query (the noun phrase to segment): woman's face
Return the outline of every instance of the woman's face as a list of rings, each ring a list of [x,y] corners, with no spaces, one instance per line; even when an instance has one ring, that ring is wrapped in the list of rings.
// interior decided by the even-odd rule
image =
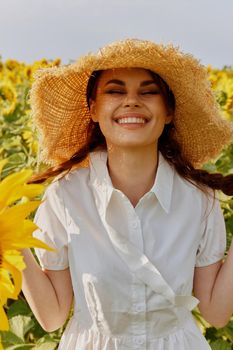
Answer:
[[[159,87],[154,80],[149,71],[141,68],[120,68],[118,69],[112,69],[103,71],[99,78],[97,87],[95,100],[90,100],[90,109],[92,120],[99,123],[100,128],[106,139],[107,146],[130,147],[139,147],[151,145],[157,145],[158,139],[162,133],[165,124],[170,123],[172,119],[172,115],[168,113],[164,100]]]

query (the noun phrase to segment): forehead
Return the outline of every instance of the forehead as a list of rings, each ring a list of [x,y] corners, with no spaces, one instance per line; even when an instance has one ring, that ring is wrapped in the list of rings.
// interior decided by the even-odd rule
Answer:
[[[114,68],[116,69],[112,69],[104,70],[101,74],[100,78],[99,83],[105,83],[110,80],[115,79],[125,81],[129,79],[133,79],[135,81],[153,80],[153,78],[151,74],[148,70],[141,68]]]

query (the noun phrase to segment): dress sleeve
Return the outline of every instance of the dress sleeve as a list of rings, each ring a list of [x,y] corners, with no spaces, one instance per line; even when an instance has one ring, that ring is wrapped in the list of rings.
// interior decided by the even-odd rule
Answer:
[[[216,198],[209,201],[211,202],[206,211],[208,212],[205,215],[206,219],[205,220],[205,229],[200,241],[196,257],[196,267],[206,266],[214,263],[224,258],[224,254],[226,249],[226,228],[224,219],[223,215],[218,198]]]
[[[68,243],[68,239],[66,227],[66,221],[65,214],[62,197],[59,193],[59,186],[58,182],[54,182],[47,188],[43,197],[44,202],[40,205],[37,211],[35,216],[34,221],[39,228],[41,228],[33,232],[33,236],[41,240],[47,244],[58,251],[54,252],[48,251],[44,249],[40,249],[36,248],[35,252],[39,260],[40,264],[43,269],[56,270],[61,270],[65,269],[69,266],[68,259],[67,249]]]

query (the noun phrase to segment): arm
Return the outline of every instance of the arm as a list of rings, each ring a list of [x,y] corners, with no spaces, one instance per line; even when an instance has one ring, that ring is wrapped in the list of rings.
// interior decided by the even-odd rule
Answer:
[[[23,281],[22,290],[35,316],[42,327],[48,332],[53,331],[62,326],[67,319],[72,302],[73,294],[72,286],[69,269],[56,271],[50,270],[42,270],[36,261],[33,255],[29,249],[26,249],[22,251],[27,268],[23,272]]]
[[[220,261],[211,265],[202,267],[196,267],[194,275],[194,295],[200,300],[199,309],[205,319],[212,325],[216,327],[224,327],[228,322],[233,312],[233,242],[232,242],[228,255],[224,262]]]

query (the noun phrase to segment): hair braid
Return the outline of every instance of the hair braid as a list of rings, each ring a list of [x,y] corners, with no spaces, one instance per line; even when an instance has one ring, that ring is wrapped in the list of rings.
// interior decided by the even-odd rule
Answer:
[[[182,155],[181,148],[179,144],[172,135],[174,132],[174,125],[172,124],[166,125],[163,133],[160,138],[159,143],[159,149],[163,155],[166,160],[173,166],[179,175],[199,188],[205,192],[207,187],[211,188],[214,190],[221,190],[224,194],[229,195],[233,195],[233,173],[225,176],[220,173],[210,173],[203,169],[195,169],[191,162]]]

